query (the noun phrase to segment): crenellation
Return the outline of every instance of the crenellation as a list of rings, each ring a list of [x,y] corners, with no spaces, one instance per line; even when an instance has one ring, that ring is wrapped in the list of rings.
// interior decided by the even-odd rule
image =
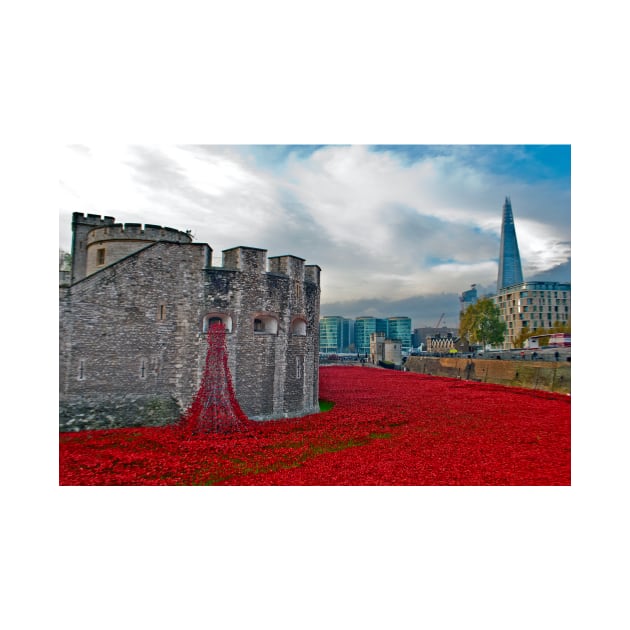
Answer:
[[[155,241],[166,240],[170,242],[176,242],[189,243],[193,241],[190,233],[180,231],[172,228],[155,225],[136,223],[113,223],[103,226],[95,227],[90,230],[87,237],[88,243],[102,242],[123,239],[139,239],[149,241]]]
[[[320,285],[320,280],[321,268],[317,265],[305,265],[304,269],[305,279],[306,282],[312,283],[318,286]]]
[[[304,259],[290,255],[269,257],[269,272],[282,274],[294,279],[302,281],[304,280]]]
[[[256,273],[265,273],[267,261],[266,258],[267,250],[256,248],[240,246],[223,251],[223,267],[227,269],[234,269],[244,271],[250,271]]]

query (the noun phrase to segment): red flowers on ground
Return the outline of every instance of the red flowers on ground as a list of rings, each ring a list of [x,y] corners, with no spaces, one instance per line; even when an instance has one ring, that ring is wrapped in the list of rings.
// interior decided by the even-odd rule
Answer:
[[[320,370],[320,397],[335,404],[331,411],[295,419],[257,423],[246,431],[232,434],[208,433],[182,438],[181,428],[119,429],[60,434],[60,485],[185,485],[208,484],[241,485],[570,485],[570,398],[559,394],[362,367],[325,367]]]

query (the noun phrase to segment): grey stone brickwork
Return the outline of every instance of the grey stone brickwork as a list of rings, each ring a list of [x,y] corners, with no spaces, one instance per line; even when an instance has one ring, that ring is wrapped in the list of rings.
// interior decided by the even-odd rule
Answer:
[[[192,243],[189,234],[158,226],[116,225],[113,218],[75,213],[73,220],[73,251],[72,280],[60,279],[60,430],[166,424],[175,421],[191,402],[201,379],[207,347],[206,331],[211,320],[220,319],[227,327],[228,361],[237,398],[244,412],[252,419],[295,417],[318,411],[320,268],[294,256],[281,256],[267,259],[265,250],[240,246],[223,252],[223,267],[212,267],[212,249],[205,243]],[[92,245],[105,249],[105,265],[90,268]],[[84,248],[75,256],[81,240]]]

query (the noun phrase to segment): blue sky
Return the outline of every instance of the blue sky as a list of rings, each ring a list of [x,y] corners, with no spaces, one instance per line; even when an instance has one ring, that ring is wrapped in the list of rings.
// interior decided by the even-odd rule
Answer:
[[[102,145],[65,147],[60,162],[60,248],[70,248],[70,214],[75,211],[114,216],[118,221],[160,224],[193,232],[196,241],[210,243],[217,263],[223,250],[240,244],[267,249],[270,256],[291,253],[322,267],[322,314],[339,314],[347,317],[409,315],[417,326],[432,325],[444,311],[446,326],[457,326],[459,294],[475,282],[482,292],[495,289],[502,206],[506,195],[511,198],[525,278],[570,281],[571,248],[571,154],[569,145],[170,145]]]

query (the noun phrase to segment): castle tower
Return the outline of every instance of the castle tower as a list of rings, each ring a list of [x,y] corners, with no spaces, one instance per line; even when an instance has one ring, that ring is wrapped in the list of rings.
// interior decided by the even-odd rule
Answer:
[[[292,254],[267,258],[267,250],[241,246],[223,251],[223,266],[213,266],[210,245],[193,242],[189,233],[153,224],[116,223],[114,218],[73,213],[72,281],[65,276],[60,284],[60,430],[122,426],[157,426],[175,422],[196,398],[200,388],[211,396],[200,398],[201,403],[214,402],[205,421],[230,421],[225,379],[220,378],[221,361],[227,361],[237,403],[250,421],[301,416],[319,411],[319,356],[320,268]],[[211,366],[217,378],[204,381],[208,352],[206,341],[208,330],[220,322],[224,327],[225,350],[215,347]]]
[[[501,291],[504,287],[523,282],[522,268],[516,235],[510,197],[506,197],[503,209],[498,277],[497,284],[497,291]]]
[[[89,214],[85,217],[82,213],[74,212],[72,218],[72,271],[71,282],[75,283],[101,269],[155,242],[192,243],[192,237],[189,232],[183,232],[172,228],[155,225],[135,223],[115,223],[115,218],[107,216],[103,218],[98,215]]]
[[[115,218],[110,216],[102,217],[100,215],[90,214],[85,215],[79,212],[74,212],[72,216],[72,245],[71,252],[72,256],[71,281],[73,284],[86,276],[87,256],[87,235],[93,228],[112,226],[115,222]]]

